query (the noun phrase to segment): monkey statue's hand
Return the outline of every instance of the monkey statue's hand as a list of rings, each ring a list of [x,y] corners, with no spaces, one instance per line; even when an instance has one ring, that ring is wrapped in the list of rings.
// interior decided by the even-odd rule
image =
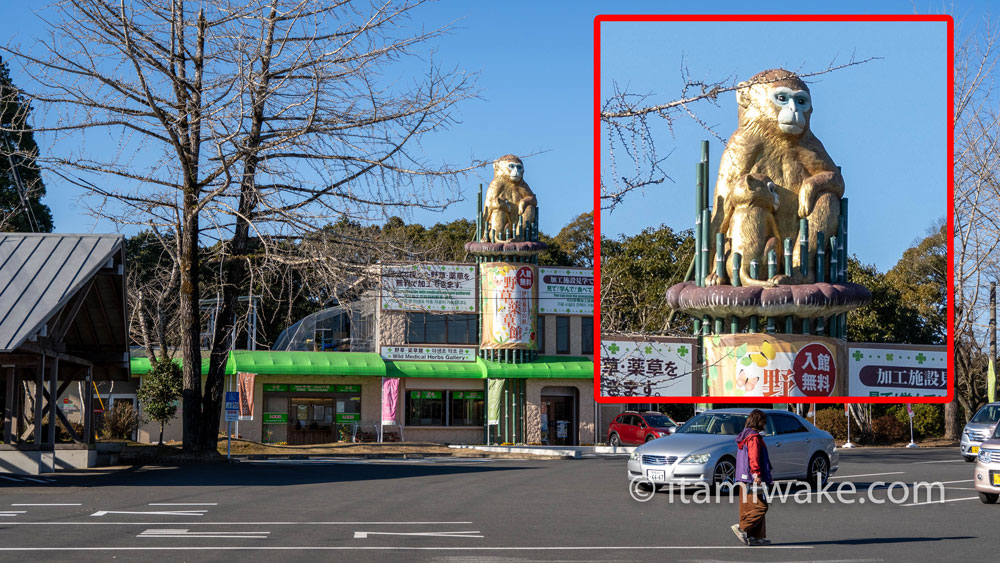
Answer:
[[[775,287],[781,285],[788,285],[796,283],[791,277],[782,274],[774,276],[767,280],[766,287]]]
[[[798,212],[799,218],[808,218],[812,211],[815,204],[815,186],[811,183],[806,183],[802,185],[799,194],[799,205]]]

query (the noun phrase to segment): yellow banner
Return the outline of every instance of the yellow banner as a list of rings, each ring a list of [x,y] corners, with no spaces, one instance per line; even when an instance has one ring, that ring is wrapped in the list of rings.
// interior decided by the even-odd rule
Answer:
[[[496,262],[480,264],[481,290],[481,349],[519,349],[532,350],[537,348],[537,313],[538,275],[537,266],[532,264]]]

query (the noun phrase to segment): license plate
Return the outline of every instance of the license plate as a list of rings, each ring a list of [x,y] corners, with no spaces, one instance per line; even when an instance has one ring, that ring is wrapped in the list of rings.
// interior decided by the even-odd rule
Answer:
[[[993,474],[993,485],[996,486],[1000,486],[1000,472]]]
[[[970,451],[971,454],[977,454],[979,451],[979,446],[971,446],[969,451]]]
[[[665,470],[647,470],[647,479],[652,482],[665,482]]]

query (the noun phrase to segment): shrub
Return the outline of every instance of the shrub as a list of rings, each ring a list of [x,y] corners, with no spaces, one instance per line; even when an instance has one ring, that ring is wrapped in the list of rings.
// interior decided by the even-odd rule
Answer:
[[[926,438],[943,436],[944,430],[944,410],[942,405],[932,404],[912,404],[914,413],[913,426],[915,438]],[[905,405],[895,405],[889,410],[891,414],[905,426],[908,427],[909,419]]]
[[[888,414],[877,418],[872,421],[872,428],[874,440],[878,444],[889,444],[897,442],[903,439],[907,432],[907,428],[894,416]]]
[[[842,407],[840,408],[827,408],[818,410],[816,414],[816,421],[815,425],[819,428],[828,432],[834,437],[837,442],[842,442],[847,440],[847,427],[848,419],[845,415]],[[851,418],[851,439],[855,442],[860,442],[861,438],[861,434],[855,421]]]
[[[109,437],[115,439],[131,439],[134,432],[138,429],[141,424],[141,418],[134,407],[130,402],[116,402],[113,408],[105,412],[103,420],[102,429],[103,433]]]

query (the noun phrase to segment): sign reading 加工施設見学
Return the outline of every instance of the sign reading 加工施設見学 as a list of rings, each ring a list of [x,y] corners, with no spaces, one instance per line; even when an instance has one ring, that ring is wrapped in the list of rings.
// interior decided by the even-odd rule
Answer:
[[[868,397],[942,397],[947,395],[948,388],[947,369],[947,348],[942,345],[916,345],[848,343],[849,387],[851,396]]]
[[[594,279],[593,270],[589,268],[565,268],[539,267],[539,298],[538,310],[539,314],[593,315],[593,299]]]

